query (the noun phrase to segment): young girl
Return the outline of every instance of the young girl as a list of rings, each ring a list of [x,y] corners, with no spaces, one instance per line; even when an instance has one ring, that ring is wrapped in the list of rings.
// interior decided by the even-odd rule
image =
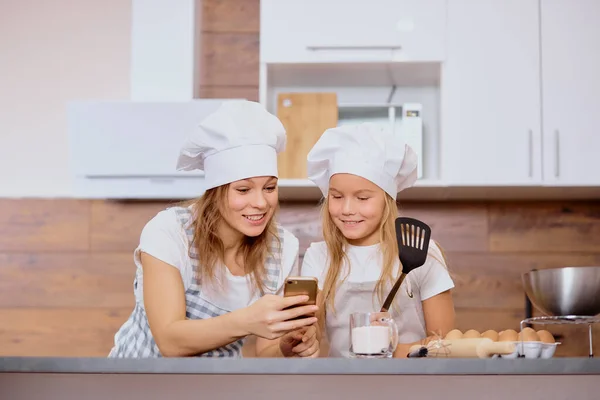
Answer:
[[[314,313],[318,307],[306,306],[283,310],[307,300],[300,296],[284,298],[280,296],[285,277],[297,274],[298,240],[291,233],[277,225],[273,217],[278,206],[277,175],[277,153],[284,149],[286,140],[284,128],[280,121],[257,103],[245,101],[225,101],[218,110],[203,120],[184,146],[179,157],[178,170],[204,170],[206,190],[203,196],[187,205],[169,208],[160,212],[144,227],[134,258],[137,269],[134,285],[136,304],[130,317],[115,335],[115,344],[108,357],[151,357],[170,356],[239,357],[247,336],[256,335],[256,355],[269,357],[318,356],[319,343],[316,334],[315,317],[290,320],[301,315]]]
[[[403,143],[399,136],[371,124],[336,127],[325,131],[308,155],[308,176],[321,190],[325,197],[322,212],[324,242],[313,243],[305,254],[301,271],[301,275],[318,277],[321,288],[321,312],[325,314],[326,330],[330,357],[349,356],[349,318],[351,313],[379,311],[385,297],[399,276],[401,269],[395,231],[395,220],[398,215],[396,200],[397,193],[413,185],[416,180],[417,157],[411,148]],[[399,329],[398,345],[394,357],[405,357],[411,345],[423,341],[429,335],[445,335],[454,326],[454,308],[450,290],[454,285],[445,265],[440,248],[431,239],[427,261],[423,266],[410,272],[397,293],[390,311]]]

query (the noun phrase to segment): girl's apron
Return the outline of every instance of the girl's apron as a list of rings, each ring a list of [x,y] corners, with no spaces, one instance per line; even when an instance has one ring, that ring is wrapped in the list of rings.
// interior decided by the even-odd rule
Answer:
[[[326,318],[326,331],[330,357],[349,357],[350,335],[350,314],[357,312],[380,312],[381,304],[375,292],[376,281],[366,282],[349,282],[345,281],[337,288],[335,304],[335,312],[328,308]],[[396,294],[390,313],[396,322],[399,332],[399,343],[408,343],[422,339],[413,332],[403,332],[404,318],[402,314],[406,312],[406,317],[417,316],[416,310],[417,302],[420,308],[420,300],[416,301],[419,296],[413,296],[409,274]]]

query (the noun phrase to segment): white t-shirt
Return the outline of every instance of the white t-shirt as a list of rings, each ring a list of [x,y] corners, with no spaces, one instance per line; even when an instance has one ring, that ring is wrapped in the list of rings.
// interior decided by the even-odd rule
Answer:
[[[142,251],[178,269],[180,273],[186,291],[194,278],[193,273],[192,261],[189,255],[189,242],[185,229],[190,227],[183,227],[174,208],[170,208],[160,212],[146,224],[142,231],[139,244],[134,253],[134,259],[137,269],[136,273],[138,284],[135,290],[136,301],[143,306],[143,272],[140,257]],[[215,284],[202,286],[202,296],[217,307],[227,310],[234,310],[247,307],[259,298],[260,292],[252,290],[248,276],[233,276],[227,267],[222,264],[221,268],[216,268],[217,274]],[[291,232],[283,229],[283,251],[281,275],[277,285],[277,294],[281,293],[286,276],[298,275],[298,263],[299,241]],[[225,281],[222,287],[220,276],[224,277]],[[221,288],[226,286],[227,290]]]
[[[454,287],[454,283],[445,265],[437,260],[443,260],[440,248],[431,240],[429,248],[429,255],[424,265],[410,272],[397,293],[393,303],[397,306],[390,310],[399,328],[399,343],[412,343],[427,337],[422,305],[423,301]],[[375,282],[379,279],[383,265],[379,244],[369,246],[347,246],[346,253],[351,266],[344,285],[350,285],[371,282]],[[301,269],[301,276],[313,276],[318,278],[321,290],[324,283],[328,266],[327,247],[325,242],[312,243],[306,252]],[[369,312],[378,311],[381,306],[377,296],[373,297],[371,293],[361,293],[362,298],[358,303],[367,305],[368,309],[352,310],[352,312]],[[335,356],[344,353],[346,349],[341,348],[335,343],[330,343],[331,350],[330,355]],[[344,262],[340,275],[340,280],[347,276],[349,266]],[[327,310],[327,323],[329,332],[331,310]],[[395,267],[394,276],[396,276],[400,264],[398,260]],[[336,303],[345,304],[344,299],[336,297]],[[346,314],[337,318],[347,318]],[[414,297],[408,296],[411,291]]]

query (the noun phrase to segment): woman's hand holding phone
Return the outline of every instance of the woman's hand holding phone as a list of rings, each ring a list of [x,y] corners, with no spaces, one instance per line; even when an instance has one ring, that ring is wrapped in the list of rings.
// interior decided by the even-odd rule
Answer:
[[[319,309],[316,305],[301,305],[309,300],[309,296],[303,295],[284,297],[268,294],[262,297],[250,306],[244,309],[243,317],[247,332],[256,336],[271,340],[279,338],[286,334],[299,329],[307,327],[317,322],[317,317],[296,318],[309,314],[314,313]],[[309,335],[308,328],[302,335]]]
[[[281,353],[286,357],[319,357],[320,343],[318,339],[318,324],[316,322],[311,325],[285,335],[281,338],[279,344]],[[316,277],[306,277],[292,276],[287,278],[284,288],[284,297],[289,298],[300,295],[307,296],[306,301],[298,305],[292,306],[299,308],[306,305],[313,305],[317,304],[318,290],[318,281]],[[292,319],[312,319],[316,314],[316,309],[315,312],[300,315]]]

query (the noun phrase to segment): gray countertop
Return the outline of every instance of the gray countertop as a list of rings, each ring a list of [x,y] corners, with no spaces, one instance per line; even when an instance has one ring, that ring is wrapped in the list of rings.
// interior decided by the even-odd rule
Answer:
[[[160,358],[132,359],[27,357],[0,357],[0,374],[20,372],[43,373],[112,374],[194,374],[295,375],[438,375],[600,375],[600,359],[588,358],[559,358],[530,360],[524,359],[503,360],[499,359],[446,359],[440,358],[365,360],[334,358],[306,359],[252,359]]]

